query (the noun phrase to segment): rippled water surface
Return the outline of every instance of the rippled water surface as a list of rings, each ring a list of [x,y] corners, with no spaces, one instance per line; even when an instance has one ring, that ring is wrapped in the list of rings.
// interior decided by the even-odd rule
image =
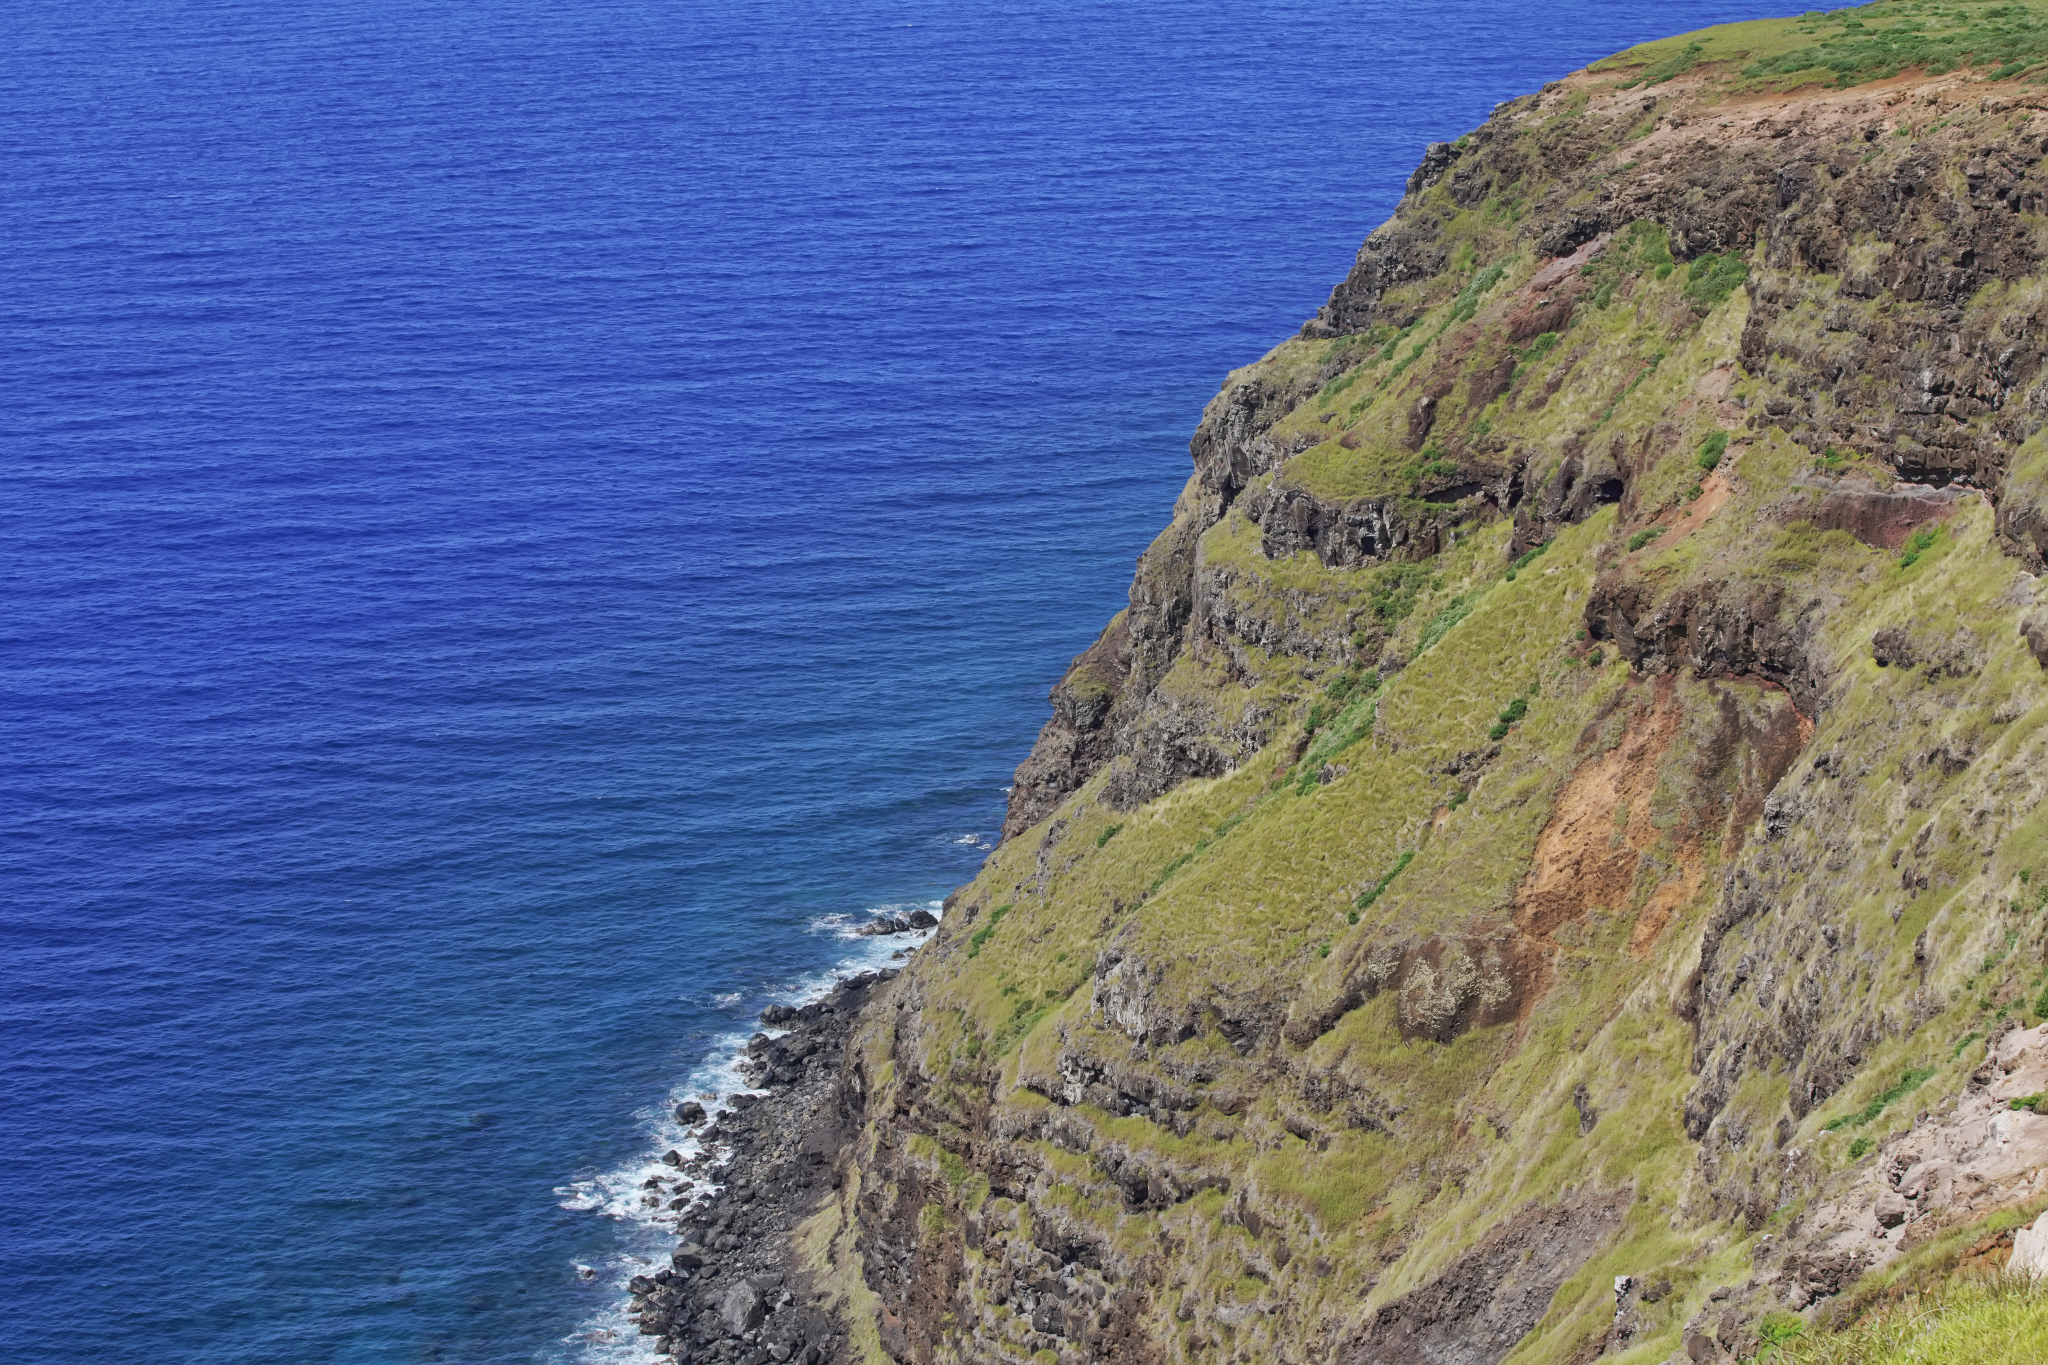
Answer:
[[[1476,125],[1496,102],[1636,39],[1770,8],[1726,2],[1116,4],[905,0],[896,4],[489,0],[78,0],[14,8],[0,53],[0,582],[0,1078],[0,1357],[23,1361],[302,1362],[628,1359],[618,1281],[656,1242],[627,1195],[673,1096],[723,1084],[720,1050],[772,993],[802,992],[860,950],[844,931],[876,907],[929,903],[973,873],[1060,668],[1110,614],[1186,472],[1185,439],[1223,374],[1292,333],[1392,206],[1423,143]]]

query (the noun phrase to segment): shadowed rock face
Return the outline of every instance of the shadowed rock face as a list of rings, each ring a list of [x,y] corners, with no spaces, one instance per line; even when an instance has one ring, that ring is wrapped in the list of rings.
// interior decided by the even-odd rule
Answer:
[[[1530,1206],[1502,1224],[1431,1283],[1376,1310],[1356,1339],[1338,1354],[1344,1365],[1492,1365],[1506,1356],[1547,1312],[1556,1289],[1604,1244],[1622,1220],[1632,1196],[1625,1190],[1612,1193],[1581,1192],[1552,1207]]]
[[[1017,769],[1001,834],[1007,839],[1044,819],[1106,763],[1113,753],[1115,731],[1110,721],[1131,672],[1132,647],[1127,618],[1118,618],[1088,651],[1077,657],[1050,695],[1054,710],[1024,763]]]

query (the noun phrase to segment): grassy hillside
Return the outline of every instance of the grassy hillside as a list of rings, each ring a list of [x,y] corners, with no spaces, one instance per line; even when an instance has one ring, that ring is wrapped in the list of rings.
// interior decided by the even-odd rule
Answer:
[[[1628,51],[1507,106],[1469,138],[1432,149],[1395,214],[1304,333],[1229,379],[1194,438],[1195,473],[1112,627],[1064,685],[1011,832],[856,1038],[848,1102],[862,1137],[840,1201],[813,1228],[821,1269],[872,1328],[870,1356],[922,1361],[1661,1361],[1668,1358],[2019,1359],[2045,1328],[2030,1291],[1968,1288],[1870,1316],[1857,1289],[2042,1197],[2037,1164],[1973,1154],[2004,1081],[1995,1047],[2048,1010],[2048,682],[2026,629],[2039,619],[2048,344],[2048,152],[2047,6],[1887,4],[1688,34]],[[1908,1191],[1938,1134],[1972,1178]]]

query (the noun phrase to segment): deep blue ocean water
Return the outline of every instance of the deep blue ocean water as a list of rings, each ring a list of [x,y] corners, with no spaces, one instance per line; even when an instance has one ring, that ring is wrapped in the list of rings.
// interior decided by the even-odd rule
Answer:
[[[1224,373],[1292,333],[1392,206],[1423,144],[1475,126],[1495,103],[1635,40],[1783,6],[1643,0],[1117,4],[1023,0],[794,5],[525,0],[78,0],[13,9],[0,59],[0,737],[0,1357],[9,1361],[306,1362],[638,1359],[638,1340],[618,1341],[621,1276],[660,1243],[622,1192],[667,1140],[667,1105],[720,1080],[722,1050],[766,1000],[803,992],[863,953],[844,933],[875,907],[931,902],[973,874],[1056,676],[1113,610],[1187,471],[1185,440]]]

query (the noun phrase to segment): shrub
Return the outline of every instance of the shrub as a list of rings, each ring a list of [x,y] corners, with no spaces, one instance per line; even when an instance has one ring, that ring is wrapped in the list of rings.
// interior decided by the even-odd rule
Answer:
[[[1394,564],[1378,569],[1371,591],[1370,604],[1374,615],[1382,624],[1392,625],[1404,620],[1412,611],[1418,596],[1430,579],[1430,570],[1422,564]]]
[[[990,912],[987,922],[970,937],[967,956],[971,958],[978,956],[982,948],[994,933],[998,924],[1012,908],[1012,903],[1007,903]]]
[[[1899,562],[1901,570],[1912,567],[1924,553],[1933,547],[1937,540],[1937,532],[1930,528],[1923,528],[1914,532],[1905,543]]]
[[[1823,1125],[1823,1131],[1834,1131],[1846,1127],[1861,1127],[1877,1119],[1889,1104],[1911,1093],[1935,1073],[1933,1067],[1909,1069],[1902,1074],[1899,1082],[1876,1098],[1855,1114],[1838,1117]],[[1861,1155],[1852,1148],[1852,1156]]]
[[[1663,534],[1665,528],[1659,527],[1652,527],[1637,532],[1627,541],[1627,548],[1629,552],[1633,553]]]
[[[1457,596],[1425,627],[1418,639],[1416,650],[1417,658],[1438,642],[1473,610],[1484,589]]]
[[[1391,883],[1409,864],[1416,854],[1411,850],[1402,853],[1391,870],[1361,891],[1355,902],[1356,909],[1361,910],[1368,908],[1375,902]]]
[[[1489,731],[1489,739],[1496,741],[1503,739],[1508,734],[1510,727],[1522,720],[1527,712],[1528,704],[1525,698],[1516,698],[1499,715],[1496,722]]]
[[[1521,353],[1525,360],[1533,360],[1543,356],[1556,346],[1561,338],[1561,334],[1557,332],[1544,332],[1533,338]]]
[[[1378,682],[1377,675],[1371,672],[1350,671],[1339,675],[1325,686],[1325,695],[1341,705],[1353,691],[1361,686],[1369,691],[1376,687]]]
[[[1465,287],[1455,299],[1451,311],[1451,319],[1455,321],[1469,320],[1475,315],[1480,299],[1498,282],[1505,270],[1505,264],[1493,264],[1479,272]]]
[[[1596,646],[1586,657],[1588,667],[1600,667],[1604,661],[1604,651]]]
[[[1868,1135],[1856,1139],[1849,1148],[1848,1153],[1851,1160],[1860,1159],[1876,1146],[1876,1139]]]
[[[1711,472],[1717,468],[1728,444],[1728,437],[1725,431],[1717,430],[1712,432],[1701,442],[1697,457],[1697,464],[1700,469]]]
[[[1704,316],[1721,303],[1747,279],[1747,266],[1735,255],[1720,256],[1710,253],[1694,260],[1688,270],[1687,282],[1681,292],[1697,314]]]
[[[1104,847],[1114,836],[1120,832],[1124,825],[1120,823],[1111,825],[1098,834],[1095,845],[1098,849]]]
[[[1807,1323],[1799,1314],[1782,1310],[1775,1310],[1764,1315],[1757,1323],[1757,1331],[1764,1344],[1766,1353],[1772,1348],[1798,1337],[1805,1330]]]

